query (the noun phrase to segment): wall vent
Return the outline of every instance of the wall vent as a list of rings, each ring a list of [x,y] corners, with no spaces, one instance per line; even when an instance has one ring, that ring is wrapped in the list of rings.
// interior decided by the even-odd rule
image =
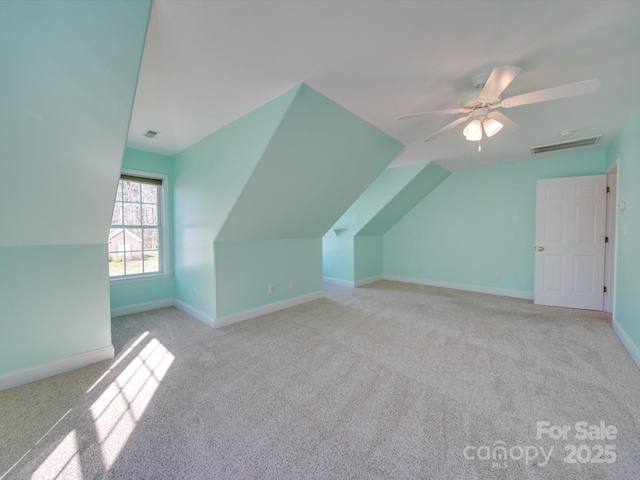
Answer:
[[[558,150],[593,145],[597,143],[602,136],[601,134],[597,136],[591,137],[565,142],[549,145],[534,147],[530,148],[532,154],[536,154],[550,152]]]
[[[148,130],[142,135],[146,136],[144,137],[153,138],[160,133],[160,132],[152,130]]]

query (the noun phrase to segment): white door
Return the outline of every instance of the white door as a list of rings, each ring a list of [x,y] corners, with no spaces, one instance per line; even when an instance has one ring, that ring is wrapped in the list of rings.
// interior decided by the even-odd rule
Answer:
[[[537,186],[536,223],[535,304],[595,310],[603,310],[604,286],[605,223],[606,215],[606,191],[607,179],[606,175],[575,177],[539,180]]]

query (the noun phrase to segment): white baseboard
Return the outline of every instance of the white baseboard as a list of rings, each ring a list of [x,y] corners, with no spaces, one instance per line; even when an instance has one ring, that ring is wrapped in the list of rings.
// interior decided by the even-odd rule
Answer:
[[[360,280],[356,281],[354,284],[355,287],[359,287],[379,281],[384,279],[384,275],[380,274],[382,275],[379,275]]]
[[[323,282],[351,288],[355,288],[379,281],[384,279],[384,275],[376,275],[378,276],[371,277],[354,282],[327,277],[323,277]]]
[[[640,349],[635,345],[631,339],[620,325],[614,317],[612,323],[613,329],[637,366],[640,368]]]
[[[214,317],[211,316],[177,299],[174,299],[174,306],[179,309],[208,326],[214,329],[216,326]]]
[[[488,287],[476,285],[466,284],[425,279],[392,275],[388,275],[384,274],[384,279],[394,281],[430,286],[482,293],[532,300],[535,298],[533,292],[529,292]]]
[[[355,282],[338,279],[333,278],[329,277],[323,277],[323,282],[340,286],[348,287],[353,288],[355,287]]]
[[[147,311],[156,309],[161,308],[169,307],[174,305],[174,299],[172,298],[165,299],[148,302],[129,305],[122,307],[115,308],[111,310],[111,317],[115,317]]]
[[[319,292],[314,292],[290,299],[266,305],[256,308],[221,317],[215,319],[215,328],[222,327],[270,313],[324,297],[324,291],[317,291]]]
[[[103,361],[113,359],[115,355],[115,351],[113,345],[108,346],[57,360],[40,365],[19,370],[0,375],[0,390],[2,390],[21,385],[71,371]]]

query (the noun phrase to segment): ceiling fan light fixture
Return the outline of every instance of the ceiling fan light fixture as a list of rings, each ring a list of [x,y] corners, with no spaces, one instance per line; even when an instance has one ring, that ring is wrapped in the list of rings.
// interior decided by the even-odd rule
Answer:
[[[484,130],[487,137],[491,137],[501,131],[504,122],[510,129],[518,128],[511,120],[500,112],[494,110],[500,108],[509,108],[532,104],[593,93],[600,87],[601,83],[598,79],[594,79],[530,92],[506,98],[502,98],[503,93],[522,69],[513,66],[495,67],[489,75],[484,74],[474,77],[473,84],[480,91],[462,100],[462,108],[415,113],[401,116],[397,119],[406,119],[432,115],[459,114],[463,115],[444,126],[423,140],[423,142],[428,142],[464,123],[471,119],[464,130],[464,135],[467,140],[481,142]],[[570,135],[569,130],[561,135]]]
[[[479,120],[475,119],[469,123],[463,132],[464,135],[468,141],[480,141],[482,137],[482,124]]]
[[[503,128],[503,124],[496,120],[492,118],[487,118],[483,123],[483,127],[487,137],[491,137],[499,132]]]

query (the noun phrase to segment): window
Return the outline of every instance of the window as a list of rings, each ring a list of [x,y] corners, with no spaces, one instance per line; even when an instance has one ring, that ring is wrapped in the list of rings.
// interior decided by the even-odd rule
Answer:
[[[108,240],[109,275],[112,280],[129,277],[139,277],[163,274],[166,270],[166,234],[164,226],[166,177],[157,178],[128,173],[122,173],[118,185]]]

